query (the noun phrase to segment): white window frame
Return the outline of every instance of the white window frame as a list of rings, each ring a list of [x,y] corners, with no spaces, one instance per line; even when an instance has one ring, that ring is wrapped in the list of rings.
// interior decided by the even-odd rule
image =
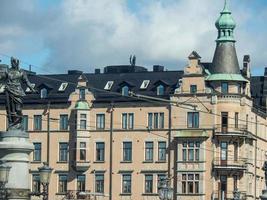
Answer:
[[[142,85],[141,83],[140,89],[147,89],[148,86],[150,82],[150,80],[143,80]]]
[[[114,83],[114,81],[107,81],[107,82],[104,88],[106,90],[111,90],[112,87]]]
[[[63,82],[63,84],[62,82],[58,90],[58,91],[62,92],[65,91],[68,85],[68,83],[67,82]]]

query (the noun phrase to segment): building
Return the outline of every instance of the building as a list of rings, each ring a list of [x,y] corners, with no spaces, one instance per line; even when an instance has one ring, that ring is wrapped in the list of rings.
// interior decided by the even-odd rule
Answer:
[[[213,61],[209,63],[202,62],[199,54],[194,51],[188,57],[189,64],[181,71],[164,71],[164,67],[156,65],[151,72],[144,67],[132,65],[118,66],[106,66],[103,74],[97,69],[93,75],[74,70],[64,74],[41,75],[29,74],[29,79],[40,92],[36,94],[25,88],[28,95],[25,99],[23,126],[29,133],[35,148],[31,156],[32,161],[30,172],[33,191],[41,190],[37,168],[45,161],[54,169],[49,188],[49,198],[55,200],[63,199],[68,189],[75,195],[77,191],[86,191],[88,195],[98,194],[97,199],[128,200],[158,200],[157,188],[159,178],[166,176],[171,177],[175,199],[216,199],[220,200],[233,198],[233,192],[237,187],[243,199],[258,199],[265,184],[262,167],[266,157],[267,134],[266,129],[266,93],[265,89],[267,73],[260,77],[253,77],[250,73],[250,56],[244,56],[242,69],[240,69],[235,48],[234,29],[236,25],[226,4],[216,24],[218,34]],[[0,115],[3,131],[6,127],[4,94],[0,98],[1,108]]]

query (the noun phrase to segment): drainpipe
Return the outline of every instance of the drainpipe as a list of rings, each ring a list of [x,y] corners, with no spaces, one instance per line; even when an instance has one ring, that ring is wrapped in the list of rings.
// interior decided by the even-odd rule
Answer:
[[[47,108],[47,163],[49,167],[50,156],[49,155],[50,151],[49,153],[50,147],[50,101],[48,101]]]
[[[254,197],[256,200],[257,192],[257,138],[255,141],[255,158],[254,167],[255,171],[254,174],[255,172],[254,181],[254,189],[255,197]],[[258,121],[257,114],[255,118],[256,121],[255,125],[256,123],[255,131],[256,137],[258,134]]]
[[[113,110],[114,112],[113,107],[113,103],[111,103],[111,107],[109,108],[110,116],[110,158],[109,175],[109,200],[112,200],[112,179],[113,163],[112,165],[113,161]]]
[[[173,181],[174,179],[173,186],[173,200],[177,200],[177,151],[178,147],[177,146],[178,144],[177,139],[174,139],[174,146],[175,144],[174,149],[174,164],[173,171],[174,177]]]
[[[172,115],[171,110],[172,112],[171,107],[172,109],[171,105],[168,106],[169,116],[168,131],[168,178],[170,178],[171,174],[171,134],[172,118],[171,120]]]

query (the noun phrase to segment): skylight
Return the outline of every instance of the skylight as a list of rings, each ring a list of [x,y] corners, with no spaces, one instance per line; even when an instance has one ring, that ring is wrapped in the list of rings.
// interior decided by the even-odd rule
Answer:
[[[65,82],[61,84],[58,90],[58,91],[62,91],[60,92],[65,91],[66,87],[67,89],[68,83]]]
[[[150,80],[144,80],[141,85],[140,88],[141,89],[146,89],[148,86],[150,82]]]
[[[106,90],[110,90],[113,85],[114,81],[108,81],[105,86],[104,89]]]
[[[28,86],[26,89],[26,92],[31,92],[31,90]],[[35,84],[31,84],[31,85],[34,89],[35,85]]]

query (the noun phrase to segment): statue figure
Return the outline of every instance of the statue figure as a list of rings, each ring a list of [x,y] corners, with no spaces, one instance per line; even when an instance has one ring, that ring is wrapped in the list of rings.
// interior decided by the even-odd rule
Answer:
[[[32,86],[28,79],[27,75],[24,71],[19,68],[19,60],[15,58],[11,57],[11,68],[7,67],[2,69],[0,73],[0,80],[4,82],[3,83],[5,88],[6,100],[6,109],[8,120],[8,130],[13,129],[22,129],[22,116],[23,118],[22,109],[23,104],[22,100],[25,95],[26,97],[26,95],[21,86],[21,82],[26,83],[27,87],[29,87],[31,91],[36,92],[36,91]]]
[[[130,62],[131,66],[135,66],[136,64],[136,56],[134,55],[132,56],[131,54],[130,58]]]

